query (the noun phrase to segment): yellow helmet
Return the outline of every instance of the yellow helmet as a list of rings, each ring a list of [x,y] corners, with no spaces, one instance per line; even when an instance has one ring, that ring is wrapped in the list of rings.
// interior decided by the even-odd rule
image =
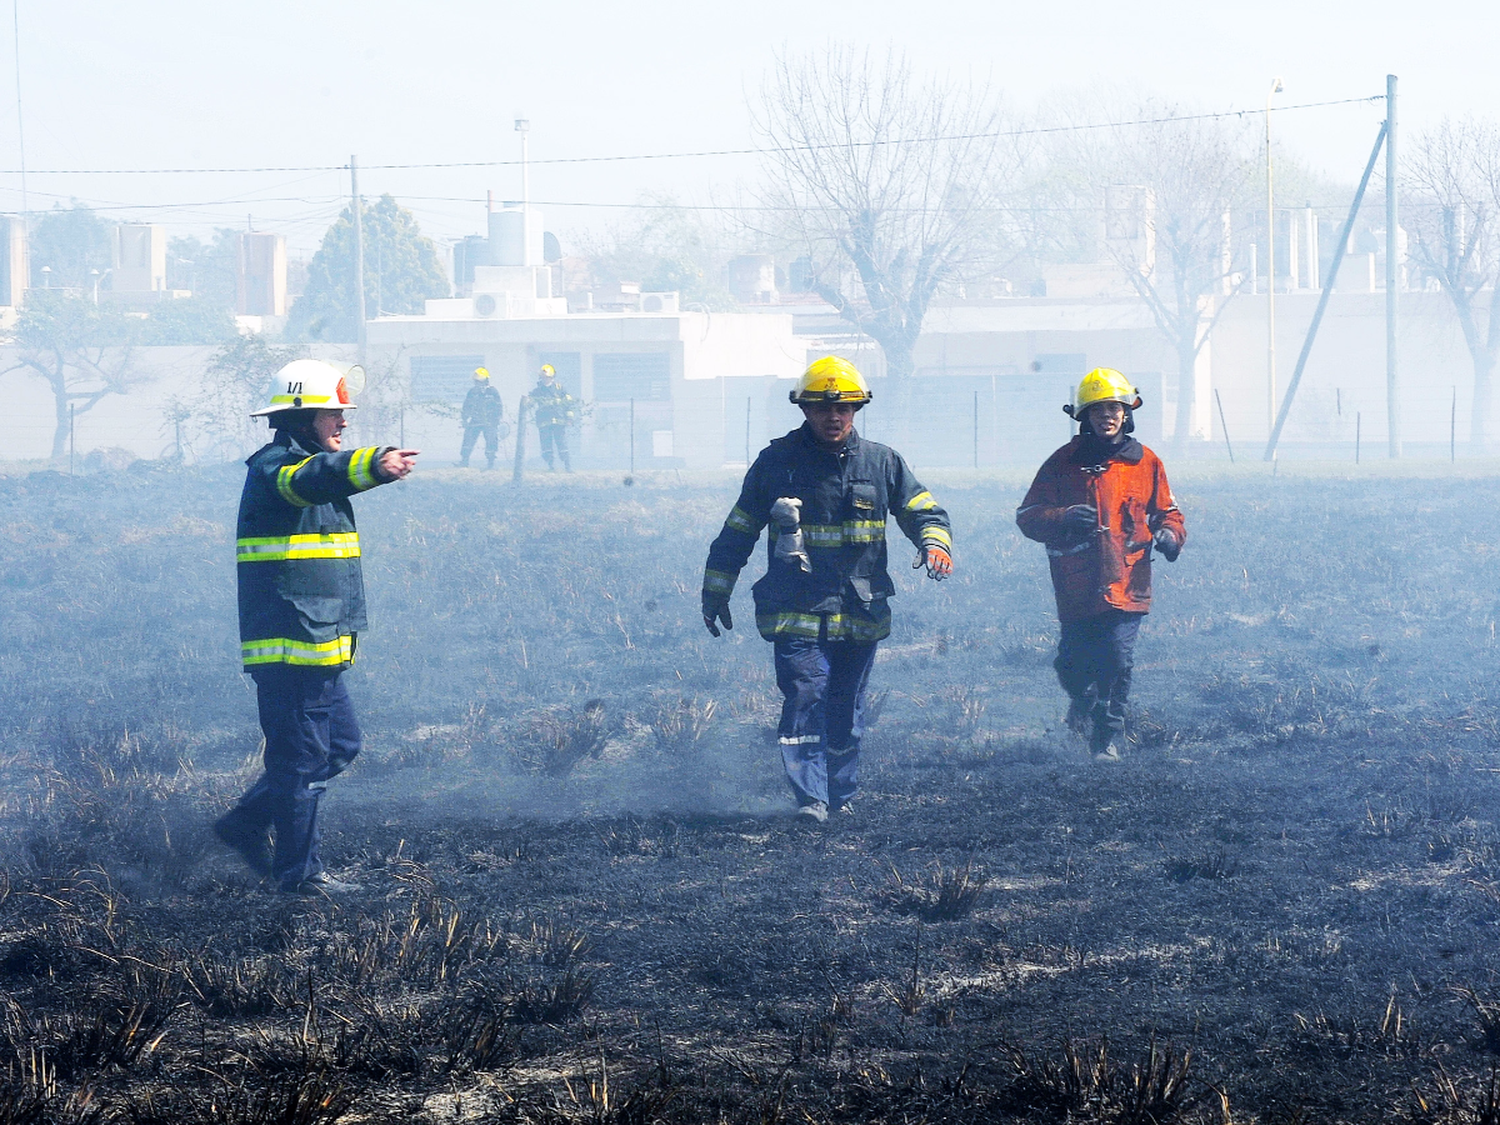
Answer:
[[[490,374],[487,368],[481,366],[476,368],[473,374],[475,380],[483,381],[490,379]]]
[[[543,378],[548,377],[555,376],[555,368],[550,364],[543,364],[540,369],[540,373]]]
[[[861,406],[871,401],[872,393],[865,379],[853,364],[847,360],[836,356],[825,356],[813,362],[804,373],[796,390],[789,393],[789,400],[795,404],[807,404],[819,402],[852,402]]]
[[[1143,402],[1137,390],[1121,372],[1110,368],[1100,367],[1093,370],[1083,377],[1077,389],[1074,402],[1063,406],[1064,412],[1080,421],[1086,408],[1101,402],[1118,402],[1132,410],[1140,408]]]

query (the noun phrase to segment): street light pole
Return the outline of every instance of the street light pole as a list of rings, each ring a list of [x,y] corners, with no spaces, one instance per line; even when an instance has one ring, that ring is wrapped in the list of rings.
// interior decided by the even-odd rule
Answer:
[[[529,119],[516,119],[514,123],[514,130],[521,135],[522,153],[522,200],[523,212],[529,208],[529,173],[528,150]]]
[[[1276,342],[1275,337],[1275,224],[1271,122],[1270,113],[1273,96],[1284,89],[1282,78],[1276,77],[1267,95],[1265,117],[1267,219],[1267,269],[1268,333],[1267,356],[1268,388],[1268,433],[1274,428],[1277,408]]]
[[[1387,75],[1386,162],[1386,292],[1387,350],[1388,457],[1395,459],[1402,457],[1402,441],[1399,420],[1398,341],[1397,320],[1400,277],[1398,212],[1397,113],[1397,75]]]

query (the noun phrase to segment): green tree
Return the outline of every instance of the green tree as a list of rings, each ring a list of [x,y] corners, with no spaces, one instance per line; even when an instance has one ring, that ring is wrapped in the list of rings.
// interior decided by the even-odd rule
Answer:
[[[131,345],[134,329],[133,319],[107,307],[96,306],[91,298],[60,289],[31,291],[16,325],[17,362],[0,374],[24,370],[46,381],[54,396],[55,423],[51,457],[59,460],[65,452],[71,414],[86,412],[110,394],[126,394],[137,379]]]
[[[187,431],[192,435],[188,449],[199,459],[233,459],[248,454],[264,442],[266,430],[261,419],[249,417],[251,411],[264,405],[273,374],[286,364],[305,356],[305,349],[297,346],[279,346],[269,343],[262,335],[252,334],[227,338],[208,361],[198,393],[168,420],[188,422]]]
[[[190,290],[194,296],[232,313],[237,306],[238,242],[239,230],[232,228],[217,228],[211,241],[206,243],[193,235],[170,238],[167,245],[167,276],[169,288]]]
[[[712,311],[731,310],[736,305],[724,282],[729,256],[722,233],[703,220],[700,214],[681,208],[673,198],[647,199],[635,222],[613,229],[583,250],[589,259],[593,285],[603,287],[636,281],[647,292],[678,291],[684,308],[700,304]]]
[[[238,334],[231,306],[225,307],[210,297],[195,295],[190,298],[160,301],[153,305],[146,319],[137,322],[134,335],[137,342],[146,345],[197,345],[222,343]]]
[[[38,219],[31,231],[29,240],[33,288],[66,287],[92,290],[91,270],[98,270],[101,275],[110,268],[112,259],[111,228],[87,205],[75,199],[67,209],[59,205]],[[44,266],[50,269],[50,275],[42,273]]]
[[[414,216],[387,194],[362,208],[366,315],[422,313],[426,299],[449,296],[450,288],[435,245],[421,233]],[[309,264],[307,289],[289,312],[287,338],[349,342],[358,338],[357,305],[354,286],[355,248],[352,208],[347,207],[325,234],[321,247]]]

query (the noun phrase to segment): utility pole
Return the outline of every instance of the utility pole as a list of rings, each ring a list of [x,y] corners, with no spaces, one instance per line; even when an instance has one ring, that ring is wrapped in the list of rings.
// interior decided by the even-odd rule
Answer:
[[[355,239],[355,270],[354,282],[356,293],[358,360],[362,366],[366,360],[366,316],[364,278],[364,249],[362,227],[362,209],[357,180],[357,156],[351,155],[350,165],[351,177],[351,194]]]
[[[1387,107],[1386,134],[1386,290],[1388,454],[1394,460],[1403,456],[1399,422],[1398,341],[1397,321],[1399,277],[1397,127],[1397,76],[1388,74],[1386,92]]]
[[[1275,338],[1275,275],[1276,261],[1271,120],[1270,115],[1272,97],[1284,89],[1282,78],[1276,77],[1267,96],[1265,117],[1267,217],[1267,258],[1268,338],[1267,351],[1268,393],[1268,430],[1274,428],[1277,411],[1276,343]]]
[[[16,92],[21,198],[23,227],[29,229],[29,215],[24,138],[24,122],[22,110],[19,35],[19,0],[13,0],[13,22],[15,57]]]

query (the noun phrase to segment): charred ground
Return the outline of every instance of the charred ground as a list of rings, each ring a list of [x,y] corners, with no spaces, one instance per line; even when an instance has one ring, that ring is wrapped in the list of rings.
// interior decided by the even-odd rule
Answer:
[[[1494,1121],[1494,1062],[1500,1058],[1500,796],[1492,533],[1472,520],[1485,477],[1177,474],[1192,539],[1179,564],[1163,568],[1138,659],[1136,745],[1124,766],[1096,767],[1064,733],[1049,664],[1055,632],[1043,557],[1012,528],[1020,477],[928,480],[953,513],[961,577],[939,586],[898,575],[897,628],[877,667],[865,787],[855,816],[812,833],[790,824],[773,740],[776,691],[742,591],[731,643],[710,641],[697,618],[698,569],[735,482],[543,480],[518,491],[487,476],[434,473],[357,501],[374,622],[351,678],[369,748],[328,801],[326,855],[366,890],[341,901],[291,901],[266,893],[211,844],[206,827],[255,770],[254,702],[235,665],[231,523],[240,477],[234,470],[0,479],[0,761],[5,849],[0,887],[0,1122],[295,1122],[415,1120],[616,1121]]]

